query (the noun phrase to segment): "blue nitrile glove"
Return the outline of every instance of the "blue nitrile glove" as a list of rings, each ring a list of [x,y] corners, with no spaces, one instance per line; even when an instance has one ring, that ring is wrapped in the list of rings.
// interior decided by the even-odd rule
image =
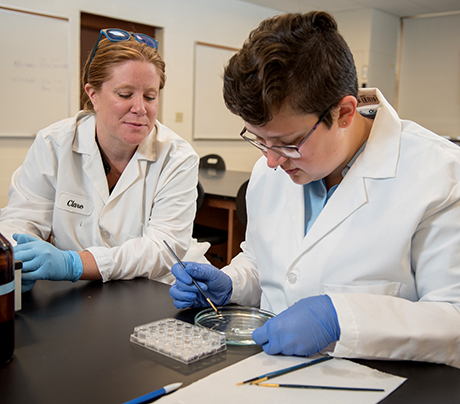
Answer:
[[[232,292],[232,280],[228,275],[211,265],[191,262],[185,262],[186,270],[184,270],[180,264],[174,264],[171,270],[172,274],[176,277],[176,282],[170,289],[170,295],[174,300],[174,304],[176,308],[183,309],[189,307],[205,307],[210,305],[192,282],[192,277],[196,280],[207,296],[211,300],[214,305],[226,305],[230,299]]]
[[[330,344],[336,341],[340,338],[340,327],[338,321],[337,314],[329,296],[325,295],[319,295],[302,299],[275,317],[270,319],[261,327],[254,330],[252,336],[254,340],[258,345],[262,345],[264,351],[269,354],[278,354],[304,356],[309,356],[319,352]]]
[[[24,293],[30,291],[33,287],[35,285],[36,281],[28,281],[22,280],[21,283],[21,293]]]
[[[61,281],[64,280],[75,282],[80,278],[83,272],[83,265],[80,257],[78,253],[73,251],[64,251],[60,250],[51,244],[47,242],[26,234],[15,234],[12,234],[18,245],[14,246],[14,257],[22,262],[22,271],[23,291],[30,290],[37,279]]]

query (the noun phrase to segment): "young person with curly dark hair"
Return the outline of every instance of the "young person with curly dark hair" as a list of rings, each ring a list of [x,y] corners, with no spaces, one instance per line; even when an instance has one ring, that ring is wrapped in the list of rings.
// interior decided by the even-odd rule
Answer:
[[[320,352],[339,357],[427,361],[460,366],[460,148],[415,123],[401,119],[377,88],[358,89],[356,71],[351,53],[331,15],[323,12],[311,12],[306,14],[287,14],[268,19],[252,32],[240,51],[230,59],[224,75],[224,98],[229,109],[245,121],[241,136],[264,153],[253,169],[247,192],[248,226],[242,252],[220,271],[209,265],[188,263],[185,271],[178,266],[171,268],[177,279],[170,291],[177,307],[206,305],[191,281],[190,275],[198,280],[215,304],[235,303],[262,307],[278,315],[253,332],[253,338],[268,354],[310,355]]]

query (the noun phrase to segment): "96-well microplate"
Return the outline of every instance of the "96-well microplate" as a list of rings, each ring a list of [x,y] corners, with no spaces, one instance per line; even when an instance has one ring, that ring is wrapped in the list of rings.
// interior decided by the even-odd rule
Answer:
[[[168,318],[135,327],[134,333],[130,335],[130,341],[139,345],[177,360],[183,363],[188,364],[212,355],[226,350],[226,339],[224,335],[172,318]]]

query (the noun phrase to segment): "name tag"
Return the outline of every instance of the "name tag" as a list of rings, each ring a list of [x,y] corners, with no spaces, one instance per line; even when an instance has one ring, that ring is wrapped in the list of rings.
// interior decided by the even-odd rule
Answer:
[[[62,192],[58,195],[57,207],[61,209],[69,212],[76,213],[88,216],[92,213],[93,209],[93,203],[90,199],[70,193]]]

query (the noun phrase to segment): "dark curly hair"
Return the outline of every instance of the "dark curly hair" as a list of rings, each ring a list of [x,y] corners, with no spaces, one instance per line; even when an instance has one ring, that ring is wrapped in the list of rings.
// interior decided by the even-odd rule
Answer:
[[[345,95],[358,96],[358,87],[356,69],[351,51],[337,29],[337,23],[331,15],[325,12],[314,11],[304,14],[297,13],[280,15],[265,20],[254,30],[250,33],[241,50],[230,59],[224,71],[224,100],[229,110],[250,124],[260,126],[270,121],[286,102],[297,112],[301,114],[313,113],[321,116],[330,106],[336,106]],[[329,127],[333,124],[330,112],[324,121]]]

